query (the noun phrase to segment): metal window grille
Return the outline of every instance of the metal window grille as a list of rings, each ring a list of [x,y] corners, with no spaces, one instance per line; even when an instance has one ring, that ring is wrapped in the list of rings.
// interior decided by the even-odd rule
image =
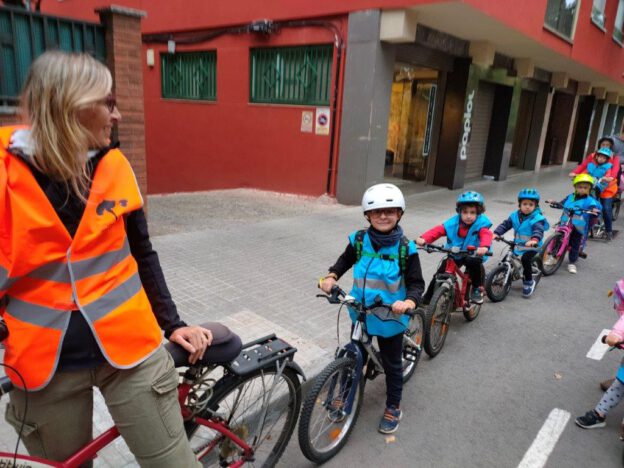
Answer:
[[[206,100],[211,101],[216,101],[216,51],[199,51],[197,52],[183,52],[172,54],[165,53],[161,54],[162,97],[172,99]]]
[[[252,49],[250,56],[250,101],[257,103],[320,105],[329,105],[333,51],[333,45],[320,45],[316,46],[267,48]]]
[[[100,60],[104,61],[106,56],[104,34],[104,27],[96,23],[76,21],[65,18],[54,17],[34,12],[4,7],[0,7],[0,105],[7,105],[11,106],[17,104],[20,92],[31,64],[37,57],[47,50],[58,49],[77,52],[87,52]]]

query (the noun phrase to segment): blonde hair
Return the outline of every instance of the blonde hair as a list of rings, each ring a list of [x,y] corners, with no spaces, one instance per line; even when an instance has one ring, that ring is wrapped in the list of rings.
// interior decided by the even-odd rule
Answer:
[[[57,181],[64,181],[78,197],[85,201],[85,194],[88,188],[89,178],[86,169],[87,155],[92,138],[91,134],[78,120],[79,111],[106,97],[112,90],[112,77],[106,66],[87,54],[68,53],[59,51],[51,51],[43,54],[33,62],[26,80],[21,98],[22,114],[31,128],[31,134],[34,147],[33,164],[42,172]]]

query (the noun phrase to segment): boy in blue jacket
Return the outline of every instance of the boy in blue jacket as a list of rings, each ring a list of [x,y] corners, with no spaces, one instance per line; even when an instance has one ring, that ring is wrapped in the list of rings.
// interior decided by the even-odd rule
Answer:
[[[532,262],[537,252],[536,247],[541,246],[544,233],[550,226],[539,207],[540,196],[537,190],[533,188],[525,188],[518,193],[518,205],[519,209],[514,212],[494,230],[494,238],[501,238],[510,228],[514,230],[516,246],[513,254],[520,256],[523,267],[523,297],[528,298],[533,294],[536,284],[532,274]]]
[[[324,292],[329,294],[339,278],[353,266],[354,284],[349,294],[366,306],[373,306],[376,298],[381,297],[383,303],[391,306],[398,320],[384,321],[372,314],[366,316],[366,327],[368,334],[377,338],[386,380],[386,408],[379,425],[379,432],[387,434],[397,431],[402,414],[400,407],[403,383],[403,336],[410,318],[404,313],[409,309],[413,309],[420,303],[424,285],[419,258],[414,242],[407,240],[399,223],[405,209],[405,200],[399,188],[391,184],[384,183],[372,186],[363,195],[362,210],[370,225],[368,229],[353,232],[349,237],[349,242],[344,252],[321,281],[319,285]],[[331,406],[339,411],[345,402],[333,400]],[[355,322],[356,316],[350,310],[351,319]]]
[[[592,211],[595,215],[599,215],[602,209],[601,204],[590,194],[595,182],[593,178],[588,174],[579,174],[573,180],[574,192],[568,195],[561,203],[565,209],[572,210],[583,210]],[[590,214],[578,212],[572,215],[572,221],[574,228],[571,233],[569,244],[569,263],[567,268],[569,273],[573,274],[577,273],[576,263],[579,257],[579,253],[583,242],[587,236],[589,228]],[[569,218],[568,214],[564,210],[560,221],[562,224],[567,223]],[[552,256],[545,262],[556,261]],[[554,203],[554,200],[547,200],[546,203]]]

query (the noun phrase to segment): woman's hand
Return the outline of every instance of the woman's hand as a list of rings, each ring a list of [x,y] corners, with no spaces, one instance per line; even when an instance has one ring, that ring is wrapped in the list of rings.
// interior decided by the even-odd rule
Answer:
[[[392,312],[399,315],[404,314],[407,310],[411,309],[415,309],[416,305],[411,299],[407,299],[404,301],[395,301],[392,305]]]
[[[416,241],[416,244],[421,247],[425,245],[426,243],[425,239],[421,237],[418,237]]]
[[[336,283],[337,281],[334,277],[330,276],[328,276],[320,280],[319,285],[322,291],[329,295],[330,294],[333,287]]]
[[[480,256],[484,256],[488,251],[489,250],[488,247],[480,247],[476,249],[476,255],[482,257]]]
[[[203,358],[205,351],[211,344],[213,339],[212,332],[205,328],[198,326],[187,326],[176,329],[170,336],[169,341],[173,342],[179,345],[189,352],[189,363],[194,364],[199,360]]]
[[[572,178],[576,176],[577,174],[575,172],[571,172],[567,175]]]
[[[606,338],[606,344],[610,346],[614,346],[622,342],[622,339],[617,335],[613,333],[609,333]]]

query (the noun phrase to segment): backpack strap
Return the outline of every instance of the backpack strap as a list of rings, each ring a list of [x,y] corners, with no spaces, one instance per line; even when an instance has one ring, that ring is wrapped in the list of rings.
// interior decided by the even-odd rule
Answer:
[[[409,240],[406,236],[402,236],[399,247],[399,266],[402,278],[404,278],[407,270],[407,263],[409,248]]]
[[[361,259],[362,255],[363,245],[363,241],[366,230],[360,230],[356,233],[355,238],[354,246],[356,253],[356,264]]]

